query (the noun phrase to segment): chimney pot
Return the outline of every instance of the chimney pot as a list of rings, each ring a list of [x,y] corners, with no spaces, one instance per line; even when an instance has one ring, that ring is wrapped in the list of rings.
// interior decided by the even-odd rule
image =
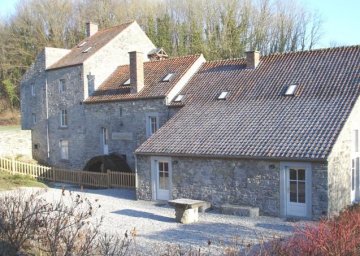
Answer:
[[[137,93],[141,91],[144,86],[144,75],[143,58],[143,54],[142,52],[132,51],[133,52],[129,52],[130,64],[130,79],[131,93]]]
[[[98,25],[92,22],[87,22],[86,25],[86,33],[87,37],[89,37],[93,35],[98,32]]]
[[[246,54],[246,67],[250,69],[255,69],[258,65],[260,61],[260,52],[258,51],[247,51]]]

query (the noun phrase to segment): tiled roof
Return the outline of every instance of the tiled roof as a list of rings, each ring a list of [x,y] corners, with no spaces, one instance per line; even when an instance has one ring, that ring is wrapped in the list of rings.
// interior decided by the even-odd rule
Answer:
[[[360,46],[347,47],[271,55],[261,58],[259,66],[255,69],[245,69],[245,59],[206,62],[181,93],[185,95],[184,106],[177,114],[136,150],[137,153],[210,156],[271,158],[323,160],[327,158],[335,141],[360,93]],[[298,84],[299,88],[294,96],[284,96],[284,89],[291,84]],[[229,97],[225,100],[215,99],[222,91],[229,91]]]
[[[130,78],[129,65],[119,66],[113,73],[84,103],[90,103],[125,100],[149,98],[157,98],[166,97],[167,93],[171,90],[186,72],[196,61],[201,55],[191,55],[189,56],[179,57],[156,61],[144,62],[144,88],[139,92],[135,94],[130,94],[130,86],[126,86],[122,85]],[[168,73],[175,73],[169,82],[163,82],[162,80]]]
[[[101,30],[96,33],[90,37],[86,38],[78,44],[66,55],[57,62],[47,69],[54,69],[82,64],[82,63],[96,52],[110,41],[121,32],[134,22],[130,22],[126,23],[107,29]],[[86,49],[90,49],[86,52],[82,52],[86,50]]]

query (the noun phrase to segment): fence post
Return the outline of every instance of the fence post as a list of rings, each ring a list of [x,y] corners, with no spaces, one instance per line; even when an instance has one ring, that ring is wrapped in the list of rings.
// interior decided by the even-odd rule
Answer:
[[[14,176],[16,167],[15,161],[15,158],[13,157],[11,158],[12,164],[12,173]]]
[[[111,174],[109,169],[107,169],[107,185],[109,189],[111,186]]]

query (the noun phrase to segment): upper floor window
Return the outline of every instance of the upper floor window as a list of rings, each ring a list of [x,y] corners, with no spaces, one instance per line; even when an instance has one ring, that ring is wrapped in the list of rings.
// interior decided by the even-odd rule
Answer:
[[[36,124],[37,123],[36,114],[32,113],[32,120],[33,124]]]
[[[358,153],[359,151],[359,130],[355,129],[357,130],[354,130],[354,152]]]
[[[59,93],[63,93],[65,90],[66,89],[65,84],[65,79],[60,79],[59,82]]]
[[[35,96],[35,86],[33,83],[31,86],[31,95],[34,96]]]
[[[67,127],[68,125],[68,116],[67,111],[68,110],[65,109],[61,110],[60,119],[60,126],[63,127]]]
[[[156,132],[159,128],[158,114],[156,113],[154,114],[148,114],[147,116],[146,125],[147,137],[149,137]]]
[[[66,160],[70,159],[69,158],[69,148],[68,141],[66,140],[60,140],[59,144],[60,148],[60,153],[61,159]]]

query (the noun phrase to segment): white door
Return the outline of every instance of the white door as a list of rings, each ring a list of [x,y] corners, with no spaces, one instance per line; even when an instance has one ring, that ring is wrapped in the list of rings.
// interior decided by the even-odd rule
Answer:
[[[102,131],[102,139],[103,149],[103,153],[104,155],[108,155],[109,152],[108,147],[108,132],[107,128],[104,128],[103,126]]]
[[[156,160],[154,161],[155,167],[155,172],[156,172],[154,176],[155,180],[156,194],[156,200],[169,200],[170,198],[171,177],[171,162],[167,160]]]
[[[354,202],[355,202],[360,200],[360,157],[356,157],[352,159],[351,174],[351,201]]]
[[[292,216],[307,217],[307,197],[306,193],[307,189],[307,173],[305,168],[287,167],[285,175],[286,175],[286,216]]]

